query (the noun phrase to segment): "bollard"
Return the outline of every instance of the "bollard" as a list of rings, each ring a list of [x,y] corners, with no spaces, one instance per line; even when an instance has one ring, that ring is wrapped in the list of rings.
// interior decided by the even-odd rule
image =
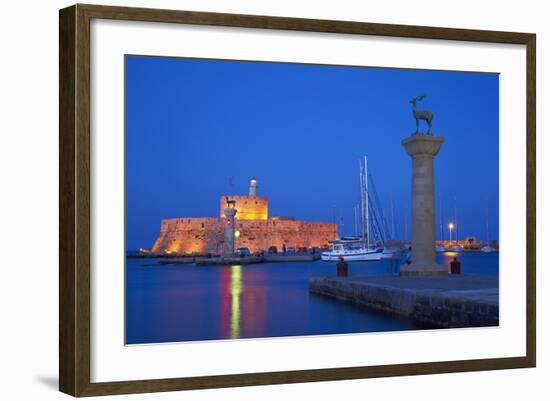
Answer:
[[[450,273],[453,274],[460,274],[461,272],[461,263],[455,256],[452,261],[450,263]]]
[[[343,257],[340,256],[339,258],[339,262],[337,264],[337,276],[343,277],[347,277],[348,273],[348,266]]]

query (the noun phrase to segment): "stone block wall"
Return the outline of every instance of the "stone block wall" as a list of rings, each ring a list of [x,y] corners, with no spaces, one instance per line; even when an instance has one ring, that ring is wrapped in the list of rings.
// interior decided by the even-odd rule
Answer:
[[[257,252],[267,250],[269,246],[267,243],[269,242],[267,229],[268,225],[268,220],[242,220],[236,219],[235,230],[238,230],[240,234],[235,243],[235,248],[246,247],[252,252]]]
[[[449,328],[499,326],[499,307],[498,302],[485,301],[471,295],[475,290],[458,291],[448,290],[419,290],[394,287],[366,281],[355,281],[351,278],[321,277],[311,277],[309,286],[310,292],[365,306],[371,309],[406,316],[426,326],[425,328]],[[487,293],[496,293],[498,299],[498,288],[477,290]]]
[[[281,251],[283,243],[287,247],[299,248],[318,247],[322,248],[328,246],[330,241],[337,238],[337,229],[335,223],[321,222],[310,222],[295,220],[278,219],[273,218],[269,220],[267,230],[267,236],[269,240],[269,246],[275,246]]]
[[[260,196],[247,196],[227,195],[228,199],[236,201],[235,206],[237,210],[236,218],[240,220],[268,220],[268,199]],[[227,206],[226,195],[220,197],[220,208],[219,217],[224,218],[224,210]]]
[[[224,228],[223,221],[217,218],[207,217],[205,218],[179,218],[162,220],[160,232],[151,249],[152,253],[218,253],[222,250],[224,234]]]
[[[271,246],[276,246],[281,252],[283,244],[288,248],[327,247],[330,241],[336,239],[336,227],[335,223],[317,222],[308,222],[290,219],[282,219],[274,217],[267,220],[248,220],[236,219],[235,228],[240,234],[235,243],[235,248],[246,247],[252,252],[266,251]],[[223,248],[224,228],[225,219],[217,218],[180,218],[163,220],[161,224],[161,230],[151,250],[155,253],[220,253]]]

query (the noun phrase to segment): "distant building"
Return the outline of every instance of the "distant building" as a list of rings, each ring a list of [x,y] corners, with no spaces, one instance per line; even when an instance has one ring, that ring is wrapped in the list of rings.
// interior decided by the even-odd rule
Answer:
[[[329,241],[337,239],[337,227],[335,223],[325,222],[309,222],[297,220],[292,217],[269,217],[268,210],[268,199],[257,194],[258,188],[256,178],[251,178],[249,189],[249,195],[227,195],[221,196],[219,201],[220,209],[218,217],[178,218],[162,220],[160,232],[151,249],[155,253],[221,253],[223,249],[225,221],[224,210],[227,206],[227,202],[231,201],[237,211],[235,218],[235,248],[242,247],[248,247],[251,252],[266,251],[273,246],[280,251],[283,247],[295,249],[317,247],[323,248],[329,245]]]
[[[465,241],[461,241],[461,245],[465,248],[463,249],[479,249],[481,246],[478,242],[475,236],[468,236],[463,240]]]

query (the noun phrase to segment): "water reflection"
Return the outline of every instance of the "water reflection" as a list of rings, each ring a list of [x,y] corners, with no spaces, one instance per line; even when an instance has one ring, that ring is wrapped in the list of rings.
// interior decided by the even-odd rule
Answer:
[[[266,311],[267,295],[269,287],[266,283],[265,270],[250,266],[232,265],[234,266],[222,266],[220,276],[220,309],[219,313],[220,319],[220,338],[232,338],[232,339],[255,336],[261,336],[265,331],[267,315]]]
[[[413,322],[374,312],[348,303],[309,294],[309,280],[311,276],[336,275],[335,263],[314,262],[292,263],[267,263],[255,265],[215,266],[200,267],[187,265],[164,266],[154,260],[140,259],[128,259],[126,281],[126,343],[131,344],[182,341],[248,338],[402,330],[417,328]],[[498,275],[498,253],[465,252],[438,254],[438,262],[448,265],[455,255],[462,263],[463,274],[481,274]],[[400,260],[386,260],[381,262],[349,263],[349,276],[391,274],[398,274]]]
[[[236,338],[240,338],[240,330],[241,310],[240,301],[241,293],[243,289],[242,280],[242,266],[237,265],[235,266],[230,266],[231,277],[230,286],[229,292],[231,297],[231,306],[230,329],[230,337],[234,339]]]
[[[498,275],[499,257],[499,253],[488,253],[468,251],[462,252],[447,251],[442,253],[438,253],[436,257],[437,258],[437,262],[445,266],[450,270],[450,264],[455,257],[461,264],[461,269],[462,273],[467,274]]]

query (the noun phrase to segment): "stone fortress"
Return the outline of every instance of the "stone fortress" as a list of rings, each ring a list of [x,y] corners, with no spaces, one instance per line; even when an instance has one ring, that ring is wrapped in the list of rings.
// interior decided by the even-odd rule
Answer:
[[[257,194],[257,179],[251,178],[248,195],[223,195],[220,199],[220,211],[218,217],[205,217],[165,219],[161,221],[160,232],[151,249],[153,253],[181,254],[188,253],[205,253],[220,254],[227,253],[228,245],[230,249],[246,247],[252,252],[266,251],[274,245],[280,252],[284,247],[300,249],[316,247],[323,248],[328,246],[330,241],[337,239],[337,224],[328,222],[309,222],[297,220],[292,217],[286,217],[268,216],[268,199]],[[228,240],[228,232],[234,241]],[[233,209],[230,216],[226,214]]]

